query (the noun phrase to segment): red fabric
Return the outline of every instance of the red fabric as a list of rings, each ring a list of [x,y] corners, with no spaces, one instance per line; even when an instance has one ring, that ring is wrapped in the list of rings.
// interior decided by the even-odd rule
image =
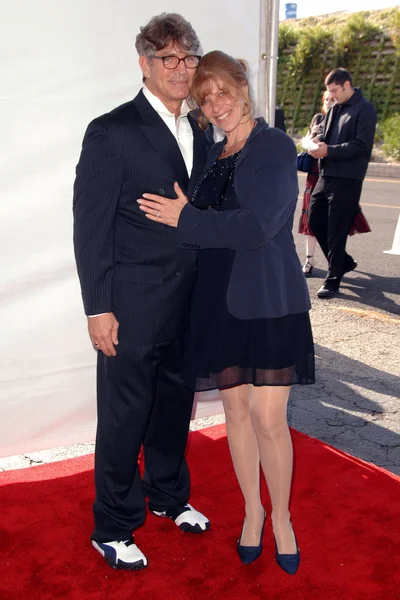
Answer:
[[[299,221],[298,233],[305,235],[310,235],[314,237],[314,235],[309,225],[308,218],[308,213],[310,204],[311,196],[317,183],[319,177],[318,174],[312,173],[307,175],[305,191],[303,197],[302,210]],[[353,235],[356,233],[364,233],[371,232],[371,229],[360,207],[354,219],[354,222],[349,232],[349,235]]]
[[[364,215],[360,209],[356,216],[353,224],[350,230],[349,235],[353,235],[356,233],[364,233],[371,232],[371,229]]]
[[[89,539],[92,527],[91,508],[93,496],[92,456],[0,474],[1,529],[0,534],[1,561],[0,598],[6,600],[223,600],[393,600],[399,598],[400,581],[399,546],[399,503],[400,479],[383,470],[352,457],[297,432],[292,432],[295,448],[295,472],[292,500],[292,518],[302,554],[300,569],[294,577],[284,574],[275,563],[270,521],[266,522],[263,557],[250,566],[241,565],[236,554],[236,542],[242,526],[243,503],[232,468],[224,427],[220,426],[190,434],[188,458],[192,474],[192,501],[198,509],[203,511],[212,519],[212,529],[204,535],[182,534],[172,522],[149,515],[145,526],[137,532],[136,539],[150,560],[147,569],[136,573],[112,570],[91,546]],[[267,494],[264,487],[263,494],[268,514]]]
[[[302,212],[300,217],[299,224],[298,232],[301,234],[314,236],[308,222],[308,212],[310,203],[311,195],[317,183],[319,177],[319,173],[309,173],[306,180],[306,184],[305,191],[303,197]]]

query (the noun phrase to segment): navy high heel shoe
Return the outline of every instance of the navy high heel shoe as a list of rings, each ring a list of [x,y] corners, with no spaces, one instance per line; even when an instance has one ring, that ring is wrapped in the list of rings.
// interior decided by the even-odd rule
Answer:
[[[300,550],[298,547],[296,537],[294,533],[297,552],[294,554],[279,554],[275,536],[274,536],[276,551],[276,560],[281,569],[287,573],[293,575],[297,572],[300,562]]]
[[[240,544],[241,536],[237,543],[237,549],[239,556],[241,560],[244,564],[250,564],[260,557],[263,549],[262,541],[263,535],[266,516],[266,513],[264,513],[264,518],[260,536],[260,542],[258,546],[243,546]],[[242,531],[243,534],[243,528]]]

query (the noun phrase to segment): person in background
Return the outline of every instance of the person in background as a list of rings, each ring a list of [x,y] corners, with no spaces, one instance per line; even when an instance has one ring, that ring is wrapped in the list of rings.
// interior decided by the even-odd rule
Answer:
[[[314,350],[309,314],[310,302],[307,287],[292,236],[293,217],[298,195],[296,147],[290,137],[277,128],[269,127],[263,118],[254,118],[245,63],[216,50],[202,57],[192,84],[191,94],[200,109],[200,125],[206,129],[208,121],[225,131],[225,138],[211,148],[205,167],[189,201],[178,185],[174,186],[177,198],[172,200],[155,194],[143,194],[138,203],[151,222],[177,229],[178,245],[189,253],[198,250],[198,279],[193,295],[184,379],[193,391],[219,389],[223,400],[229,445],[234,467],[245,505],[245,517],[237,548],[240,560],[247,565],[259,558],[262,552],[266,513],[260,495],[260,462],[267,483],[272,507],[271,523],[276,545],[276,562],[286,573],[296,574],[300,560],[300,553],[292,527],[289,505],[292,478],[293,448],[287,421],[287,405],[292,384],[310,384],[314,382]]]
[[[303,197],[302,213],[300,219],[298,232],[306,236],[306,259],[302,269],[306,277],[312,276],[313,267],[316,265],[315,252],[317,241],[315,237],[310,229],[308,221],[308,214],[311,195],[317,183],[319,176],[318,160],[313,158],[311,170],[307,175],[305,190]],[[312,140],[318,135],[322,133],[322,122],[328,110],[334,103],[328,91],[325,91],[322,96],[322,101],[321,112],[314,115],[311,121],[306,137]]]
[[[209,528],[209,519],[189,505],[190,479],[185,452],[194,394],[182,381],[183,338],[189,322],[189,305],[197,274],[196,255],[177,247],[176,230],[144,220],[135,199],[146,191],[171,194],[176,180],[184,190],[190,190],[200,175],[206,155],[204,136],[190,114],[186,99],[199,59],[199,40],[191,25],[180,15],[162,13],[141,29],[135,41],[145,85],[135,98],[90,123],[85,135],[74,187],[74,235],[75,253],[90,338],[98,352],[97,362],[98,420],[95,455],[95,488],[93,546],[114,569],[140,570],[148,565],[147,557],[135,542],[132,532],[145,523],[147,496],[149,508],[155,515],[171,519],[182,532],[201,533]],[[145,471],[142,481],[136,461],[143,444]]]
[[[376,112],[372,104],[364,98],[359,88],[354,88],[351,75],[346,69],[338,68],[330,72],[325,80],[326,87],[335,103],[328,113],[323,123],[323,130],[318,142],[318,149],[309,151],[312,157],[320,159],[320,176],[311,198],[309,210],[309,225],[328,261],[328,272],[323,285],[317,292],[318,298],[325,299],[337,296],[343,275],[357,268],[357,263],[346,251],[347,238],[352,224],[358,212],[362,186],[371,154],[376,126]]]
[[[280,107],[276,107],[275,112],[275,122],[274,126],[279,129],[286,133],[286,129],[284,112],[282,108]]]

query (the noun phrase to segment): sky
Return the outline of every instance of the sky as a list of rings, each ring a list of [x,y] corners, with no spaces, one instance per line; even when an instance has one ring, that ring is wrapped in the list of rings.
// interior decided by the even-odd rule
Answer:
[[[333,2],[325,3],[321,0],[295,0],[297,7],[297,17],[302,18],[315,15],[327,14],[332,12],[341,11],[348,11],[355,12],[363,10],[373,10],[399,6],[400,4],[399,0],[334,0]],[[286,0],[280,0],[280,18],[281,20],[285,18],[285,8]]]

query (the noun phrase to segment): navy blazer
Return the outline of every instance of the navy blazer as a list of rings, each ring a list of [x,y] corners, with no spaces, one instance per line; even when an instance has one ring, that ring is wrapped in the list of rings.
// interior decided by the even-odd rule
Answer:
[[[113,311],[120,323],[119,338],[123,341],[158,341],[172,339],[182,334],[187,325],[190,296],[196,277],[196,255],[177,247],[176,229],[150,221],[139,208],[137,200],[146,192],[176,197],[173,185],[176,180],[188,194],[201,173],[206,157],[206,141],[196,122],[189,116],[194,136],[194,152],[193,169],[190,179],[177,141],[166,125],[141,92],[134,99],[91,122],[85,134],[74,187],[74,242],[76,259],[86,314],[90,315]]]
[[[234,173],[233,184],[241,209],[219,212],[213,209],[199,210],[189,202],[183,209],[178,224],[178,242],[181,247],[198,249],[215,248],[228,248],[236,251],[227,295],[227,308],[234,317],[242,319],[267,318],[277,318],[307,311],[310,307],[309,293],[292,235],[293,218],[298,196],[297,161],[296,147],[290,137],[278,129],[269,127],[263,118],[259,118],[256,125],[242,151]],[[214,164],[221,152],[224,140],[211,148],[202,176],[204,178],[208,168]]]

